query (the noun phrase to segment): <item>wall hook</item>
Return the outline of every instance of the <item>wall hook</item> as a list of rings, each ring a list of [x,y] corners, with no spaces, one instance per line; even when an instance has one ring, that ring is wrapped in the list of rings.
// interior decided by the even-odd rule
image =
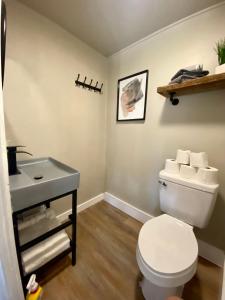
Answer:
[[[98,81],[97,81],[95,86],[94,89],[95,93],[98,89],[97,87],[98,85]]]
[[[100,93],[102,93],[102,91],[103,83],[101,84]]]
[[[92,87],[92,83],[93,79],[91,79],[89,86],[89,91]]]
[[[86,84],[85,84],[87,77],[86,79],[86,75],[83,82],[83,88],[86,88]]]
[[[170,95],[170,100],[173,106],[174,105],[178,105],[179,101],[179,100],[176,96],[175,98],[176,94],[175,92],[171,92]]]
[[[80,75],[79,73],[75,82],[77,86],[79,83],[79,79]]]
[[[89,90],[94,90],[96,92],[102,93],[103,82],[101,85],[101,88],[98,87],[98,80],[95,85],[95,86],[92,85],[93,79],[91,79],[90,84],[87,84],[86,82],[87,78],[85,75],[84,80],[83,82],[79,80],[80,76],[80,74],[78,74],[77,79],[75,81],[75,85],[78,86],[82,86],[83,88],[87,88]]]

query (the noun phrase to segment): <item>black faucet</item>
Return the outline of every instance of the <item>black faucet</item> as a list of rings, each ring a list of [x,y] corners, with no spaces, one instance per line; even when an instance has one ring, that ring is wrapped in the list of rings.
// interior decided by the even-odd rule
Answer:
[[[9,176],[13,175],[20,174],[20,173],[17,167],[16,153],[25,153],[32,156],[32,154],[28,152],[19,150],[18,152],[17,148],[20,147],[26,147],[24,146],[19,145],[15,146],[8,146],[7,149],[8,167]]]

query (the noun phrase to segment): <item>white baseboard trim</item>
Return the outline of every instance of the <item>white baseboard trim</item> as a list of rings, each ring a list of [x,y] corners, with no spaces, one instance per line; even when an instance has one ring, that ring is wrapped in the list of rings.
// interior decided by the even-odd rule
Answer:
[[[110,204],[124,212],[134,218],[143,223],[144,223],[155,216],[153,216],[135,207],[115,196],[105,191],[105,195],[104,200]],[[224,251],[221,250],[201,240],[198,240],[199,251],[199,255],[204,258],[213,263],[221,267],[224,267]]]
[[[225,258],[224,251],[215,247],[215,246],[209,244],[199,239],[198,238],[199,255],[204,258],[208,260],[218,266],[223,268],[224,266],[224,260]]]
[[[103,193],[101,194],[100,194],[92,198],[85,202],[78,205],[77,210],[78,213],[95,204],[103,200],[104,198],[104,193]]]
[[[105,192],[104,200],[115,207],[119,209],[125,213],[143,223],[144,223],[155,216],[153,216],[141,210],[130,204],[111,194],[107,192]]]
[[[78,213],[97,203],[103,200],[104,198],[104,193],[102,193],[90,199],[85,202],[78,205],[77,207],[77,211]],[[70,209],[66,211],[58,215],[57,214],[57,219],[61,222],[65,221],[72,212],[72,209]]]

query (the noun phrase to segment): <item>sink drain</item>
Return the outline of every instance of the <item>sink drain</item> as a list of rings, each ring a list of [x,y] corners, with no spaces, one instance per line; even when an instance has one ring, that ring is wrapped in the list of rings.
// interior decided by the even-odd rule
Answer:
[[[39,180],[43,178],[43,176],[41,175],[38,175],[34,176],[35,181],[36,180]]]

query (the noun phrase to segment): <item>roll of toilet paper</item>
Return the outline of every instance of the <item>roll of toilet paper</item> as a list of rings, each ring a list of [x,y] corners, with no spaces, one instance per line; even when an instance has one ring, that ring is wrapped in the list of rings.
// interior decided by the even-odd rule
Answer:
[[[181,164],[189,164],[190,160],[190,150],[184,150],[178,149],[177,152],[176,161]]]
[[[180,168],[180,176],[184,178],[189,179],[193,178],[196,174],[196,169],[194,167],[187,165],[181,165]]]
[[[207,167],[205,168],[199,168],[196,177],[196,179],[202,183],[207,184],[218,184],[218,169],[211,167]]]
[[[174,174],[179,174],[179,165],[177,161],[174,160],[176,159],[166,159],[165,166],[165,170],[167,173]]]
[[[194,167],[203,168],[209,167],[208,166],[208,155],[204,152],[197,153],[191,152],[190,155],[190,165]]]

